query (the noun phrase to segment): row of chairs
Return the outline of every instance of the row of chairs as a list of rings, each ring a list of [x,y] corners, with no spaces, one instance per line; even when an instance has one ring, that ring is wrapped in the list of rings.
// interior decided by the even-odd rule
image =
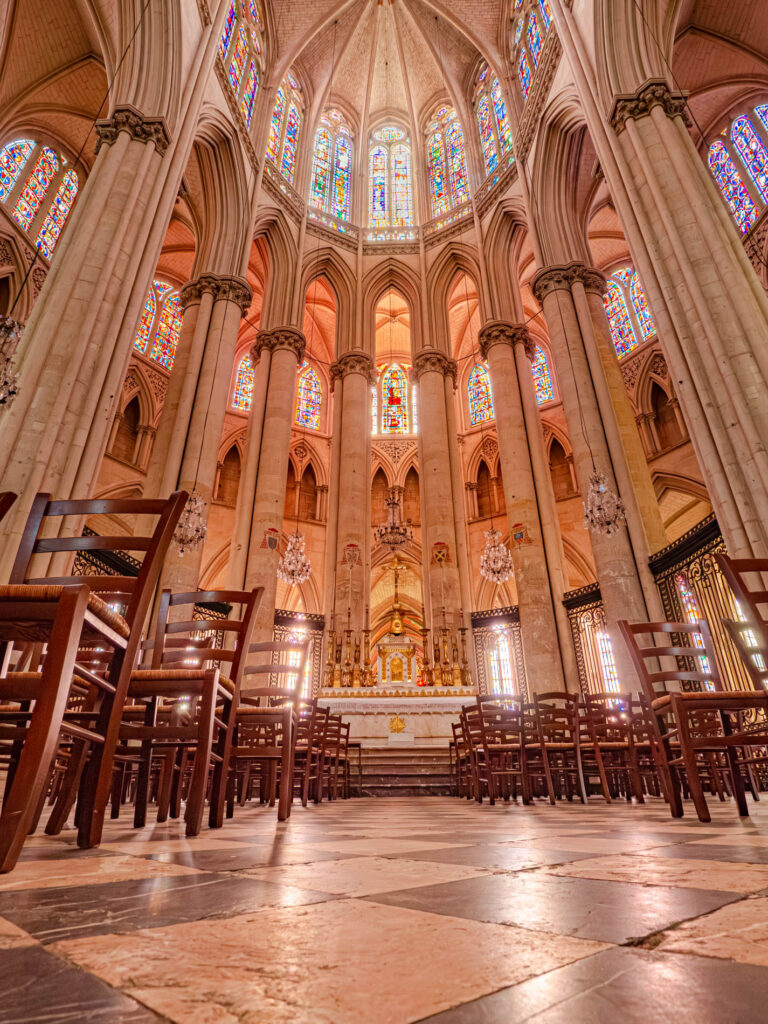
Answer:
[[[309,643],[254,643],[252,637],[263,591],[215,591],[159,596],[156,624],[150,637],[143,636],[163,562],[188,495],[176,491],[167,501],[139,499],[54,501],[40,494],[33,503],[8,583],[0,586],[0,768],[6,772],[0,823],[0,872],[13,869],[27,835],[36,828],[49,792],[53,803],[45,832],[58,834],[74,806],[79,847],[98,846],[110,797],[114,817],[128,798],[134,802],[134,825],[144,826],[150,799],[157,801],[159,821],[179,813],[184,801],[187,835],[198,835],[208,800],[210,827],[221,827],[226,814],[258,792],[261,802],[278,803],[278,818],[286,819],[296,791],[303,801],[350,795],[349,733],[341,719],[300,696]],[[86,551],[108,558],[110,552],[136,553],[142,558],[138,575],[67,575],[74,553]],[[81,535],[87,518],[133,515],[138,522],[156,522],[148,536]],[[0,517],[11,507],[13,495],[0,495]],[[230,607],[226,619],[210,613],[211,604]]]
[[[648,793],[665,797],[675,818],[683,815],[683,797],[690,796],[701,821],[711,821],[705,793],[734,797],[740,815],[748,816],[747,791],[756,800],[766,778],[768,759],[768,613],[768,560],[735,560],[718,553],[718,565],[732,589],[744,620],[723,620],[754,688],[747,690],[725,688],[720,674],[708,622],[618,623],[641,685],[638,694],[611,693],[588,694],[582,699],[567,693],[538,693],[529,706],[514,696],[483,697],[463,709],[451,743],[455,793],[477,799],[515,796],[518,788],[525,804],[538,795],[587,799],[592,778],[606,800],[619,795],[642,802]]]

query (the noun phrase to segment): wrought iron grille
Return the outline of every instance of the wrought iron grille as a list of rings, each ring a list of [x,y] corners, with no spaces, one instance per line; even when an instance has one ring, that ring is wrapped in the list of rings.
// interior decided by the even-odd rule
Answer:
[[[517,605],[503,608],[473,613],[471,619],[475,650],[478,680],[478,692],[482,695],[493,694],[495,690],[494,683],[493,660],[499,657],[499,641],[502,637],[508,641],[512,679],[511,690],[525,701],[530,701],[523,652],[519,612]]]
[[[621,689],[620,682],[615,674],[615,665],[606,626],[606,620],[599,584],[593,584],[565,594],[563,603],[567,611],[576,658],[581,694],[605,692],[614,689]]]

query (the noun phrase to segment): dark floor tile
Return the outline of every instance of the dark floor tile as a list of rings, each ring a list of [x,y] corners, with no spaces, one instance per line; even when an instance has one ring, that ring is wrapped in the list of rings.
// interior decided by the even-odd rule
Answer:
[[[518,871],[542,866],[559,864],[581,859],[591,858],[595,854],[583,852],[575,853],[562,850],[536,850],[523,845],[497,844],[460,847],[412,852],[408,852],[402,855],[405,859],[466,865],[501,871]]]
[[[768,848],[764,848],[738,845],[738,837],[734,837],[732,845],[727,845],[728,837],[721,837],[724,845],[700,846],[690,843],[677,845],[653,850],[654,856],[676,859],[690,859],[759,864],[768,864]]]
[[[523,872],[518,874],[490,875],[448,883],[367,897],[372,901],[429,912],[501,924],[505,924],[608,942],[623,943],[651,934],[682,920],[708,913],[738,898],[735,894],[661,886],[648,886],[588,879],[559,877],[538,872]]]
[[[37,946],[0,951],[0,1024],[94,1024],[159,1024],[163,1019],[130,998],[116,991],[97,978],[72,966]]]
[[[423,1019],[421,1024],[505,1024],[677,1024],[684,1022],[691,1024],[765,1024],[768,999],[768,969],[699,957],[663,954],[623,948],[615,948],[445,1012]]]
[[[141,928],[158,927],[209,918],[228,917],[251,912],[265,906],[304,905],[338,898],[329,894],[291,888],[257,879],[212,874],[140,880],[52,890],[25,890],[0,893],[0,917],[6,918],[44,943],[93,935],[131,932]]]

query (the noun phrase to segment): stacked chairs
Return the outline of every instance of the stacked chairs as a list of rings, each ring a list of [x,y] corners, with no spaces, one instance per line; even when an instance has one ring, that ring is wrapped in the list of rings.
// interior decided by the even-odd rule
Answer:
[[[587,693],[584,704],[583,727],[586,735],[581,743],[584,758],[591,762],[599,777],[603,794],[606,802],[623,796],[629,801],[633,795],[641,804],[644,799],[634,742],[632,723],[632,701],[628,695],[617,692]]]
[[[475,799],[480,803],[486,794],[492,806],[499,796],[506,801],[517,798],[518,786],[525,805],[530,802],[530,782],[527,770],[524,734],[524,709],[521,701],[513,697],[478,697],[476,705],[464,709],[463,718],[466,722],[468,737],[473,753],[471,769]]]
[[[571,694],[553,691],[534,695],[534,709],[538,735],[536,742],[539,750],[546,782],[548,799],[553,804],[564,796],[570,802],[575,794],[583,803],[587,802],[579,738],[579,699]]]

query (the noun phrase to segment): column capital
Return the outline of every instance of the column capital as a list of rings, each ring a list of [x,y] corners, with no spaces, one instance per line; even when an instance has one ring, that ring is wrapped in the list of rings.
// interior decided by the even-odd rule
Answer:
[[[581,278],[581,271],[587,269],[583,263],[573,262],[566,265],[556,265],[540,269],[534,276],[531,283],[531,287],[535,298],[540,304],[551,293],[558,290],[570,291],[573,283]]]
[[[98,120],[95,125],[97,139],[94,152],[98,153],[102,145],[112,145],[116,140],[120,132],[127,132],[132,139],[144,143],[153,143],[156,150],[163,157],[171,141],[164,118],[146,118],[135,108],[129,105],[116,108],[110,117]]]
[[[376,377],[373,360],[367,353],[360,351],[353,351],[342,354],[330,367],[330,376],[332,384],[338,379],[343,378],[351,374],[358,374],[364,377],[369,385],[373,386],[376,382]]]
[[[667,117],[682,116],[687,123],[685,111],[688,93],[684,92],[673,92],[664,79],[652,79],[644,83],[634,94],[620,94],[615,97],[610,119],[612,127],[618,135],[623,131],[628,120],[638,120],[649,115],[654,107],[661,106]]]
[[[222,300],[237,303],[244,315],[250,306],[253,294],[250,284],[243,278],[237,277],[216,275],[211,273],[202,273],[195,280],[187,282],[180,291],[180,302],[183,308],[201,300],[203,294],[211,294],[215,301]]]
[[[297,364],[303,360],[306,348],[306,338],[298,328],[286,325],[272,329],[258,332],[256,342],[251,350],[252,363],[257,363],[262,351],[266,349],[273,353],[280,349],[286,349],[292,351],[296,357]]]
[[[593,292],[603,298],[607,289],[607,280],[604,274],[596,268],[582,265],[574,270],[574,280],[579,281],[587,292]]]
[[[488,353],[493,346],[499,344],[505,344],[513,347],[518,344],[523,345],[526,354],[531,361],[535,356],[536,347],[526,326],[522,324],[515,324],[505,321],[494,320],[486,322],[481,328],[478,337],[480,349],[483,359],[487,359]]]
[[[457,362],[435,349],[423,349],[414,356],[412,372],[414,378],[417,382],[423,374],[430,372],[439,373],[443,376],[451,376],[455,388],[457,377]]]

